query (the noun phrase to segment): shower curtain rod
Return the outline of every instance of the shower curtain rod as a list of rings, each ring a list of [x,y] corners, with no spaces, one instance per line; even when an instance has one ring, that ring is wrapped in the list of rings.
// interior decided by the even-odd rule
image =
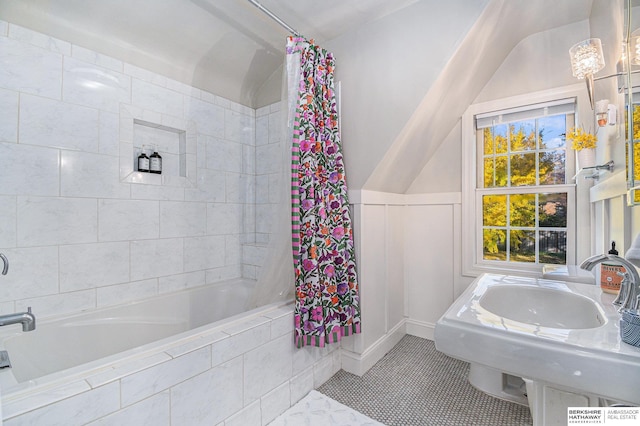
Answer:
[[[287,30],[295,36],[302,37],[302,35],[293,28],[287,24],[281,19],[276,15],[262,5],[256,0],[247,0],[252,4]]]

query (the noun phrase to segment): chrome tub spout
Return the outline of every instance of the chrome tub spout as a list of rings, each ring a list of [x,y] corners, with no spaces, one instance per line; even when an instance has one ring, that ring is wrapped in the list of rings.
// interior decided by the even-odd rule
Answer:
[[[29,306],[27,312],[16,313],[4,315],[0,315],[0,326],[2,326],[20,323],[22,324],[22,330],[26,332],[35,330],[36,326],[36,319],[32,312]]]

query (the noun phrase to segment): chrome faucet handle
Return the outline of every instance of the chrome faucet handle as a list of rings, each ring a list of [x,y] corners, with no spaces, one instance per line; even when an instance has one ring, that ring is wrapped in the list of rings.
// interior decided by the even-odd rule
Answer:
[[[612,303],[617,306],[623,306],[628,298],[631,288],[631,274],[625,271],[626,272],[617,272],[617,275],[624,277],[620,285],[620,289],[615,300]]]
[[[0,257],[3,261],[3,266],[2,275],[7,275],[9,267],[9,263],[8,259],[4,254],[0,253]]]

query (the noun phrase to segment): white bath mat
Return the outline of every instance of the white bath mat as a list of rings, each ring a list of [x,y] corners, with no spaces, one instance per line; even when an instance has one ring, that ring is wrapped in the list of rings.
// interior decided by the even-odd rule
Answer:
[[[372,419],[314,390],[268,425],[269,426],[384,426],[383,424]]]

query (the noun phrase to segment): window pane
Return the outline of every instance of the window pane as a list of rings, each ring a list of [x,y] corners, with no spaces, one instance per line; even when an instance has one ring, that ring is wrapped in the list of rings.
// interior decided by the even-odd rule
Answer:
[[[539,153],[539,171],[540,185],[545,185],[564,184],[566,180],[565,170],[566,152],[563,150],[543,152]]]
[[[567,227],[567,193],[552,193],[550,194],[539,194],[539,227]]]
[[[528,262],[535,263],[535,231],[512,230],[510,233],[510,260],[518,262]]]
[[[535,120],[529,120],[527,121],[517,122],[510,125],[510,133],[511,151],[527,151],[536,149],[535,124]]]
[[[494,187],[495,185],[494,181],[495,177],[495,166],[494,168],[495,161],[495,157],[489,157],[484,159],[484,188]]]
[[[506,261],[506,231],[498,229],[483,229],[483,258],[486,260],[497,260]]]
[[[492,132],[492,128],[486,128],[484,129],[483,130],[483,149],[484,155],[492,155],[494,152],[494,141]]]
[[[483,129],[483,135],[484,155],[491,155],[503,153],[503,154],[507,152],[507,125],[500,125]]]
[[[502,154],[507,153],[507,124],[503,125],[494,126],[492,129],[495,147],[495,154]]]
[[[558,115],[556,116],[545,117],[538,119],[539,135],[539,145],[540,149],[564,148],[566,145],[566,141],[564,136],[566,133],[566,115]]]
[[[507,156],[497,156],[495,157],[487,157],[484,161],[484,188],[497,187],[506,187],[508,182]]]
[[[525,154],[511,155],[511,186],[531,186],[536,184],[536,153],[529,153]]]
[[[540,263],[559,264],[566,264],[566,252],[567,248],[566,244],[567,234],[565,231],[540,231],[539,242],[539,251]]]
[[[506,218],[507,195],[485,195],[483,198],[483,226],[506,226],[507,221]]]
[[[510,225],[516,227],[535,227],[536,203],[536,194],[515,194],[510,196]]]

